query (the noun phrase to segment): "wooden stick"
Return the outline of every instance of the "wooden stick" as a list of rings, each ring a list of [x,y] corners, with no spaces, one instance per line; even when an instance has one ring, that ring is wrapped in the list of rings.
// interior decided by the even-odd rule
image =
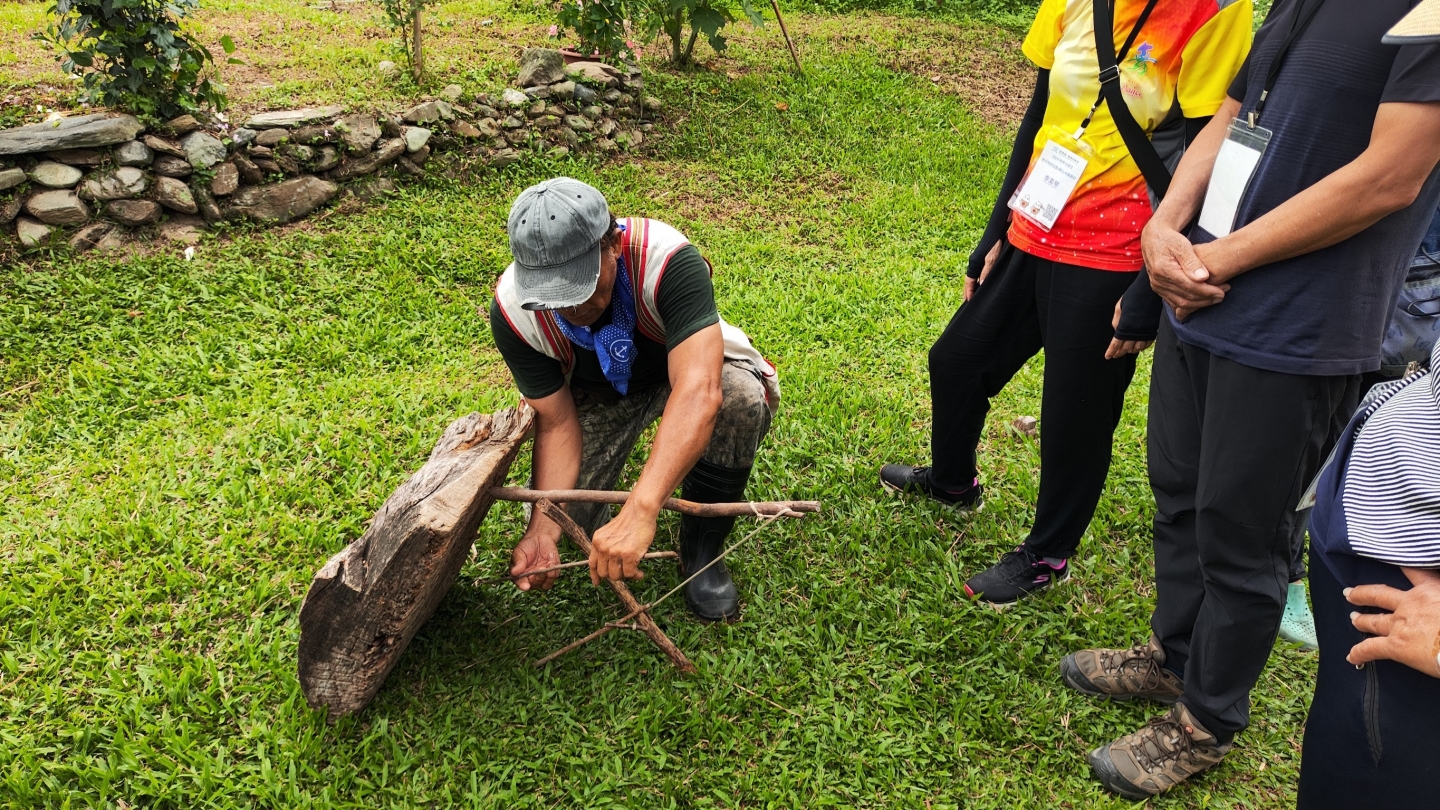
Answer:
[[[545,568],[536,569],[516,574],[475,582],[476,586],[503,584],[526,578],[556,571],[571,569],[589,565],[589,560],[585,559],[561,564]],[[642,556],[642,560],[672,558],[677,558],[679,553],[672,551],[649,552]]]
[[[772,7],[775,14],[798,74],[803,76],[803,72],[796,48],[789,34],[778,4],[778,0],[772,0]]]
[[[672,498],[664,503],[663,508],[698,517],[735,517],[746,516],[767,517],[772,516],[801,517],[801,513],[815,513],[821,511],[818,501],[793,501],[705,504]],[[489,493],[497,500],[536,503],[546,500],[556,503],[587,503],[624,504],[631,494],[627,492],[592,490],[534,490],[510,487],[495,487]]]
[[[690,575],[678,585],[654,602],[634,608],[630,614],[605,625],[588,635],[540,659],[535,664],[536,668],[542,667],[554,660],[603,635],[625,622],[638,617],[642,620],[649,619],[648,612],[681,590],[692,580],[706,570],[724,560],[731,552],[751,539],[769,523],[785,515],[783,513],[762,517],[762,524],[745,537],[726,548],[714,559]]]
[[[627,609],[631,610],[631,614],[619,620],[616,624],[636,619],[641,629],[670,659],[683,674],[695,673],[696,668],[654,622],[623,582],[607,580]],[[592,544],[586,532],[560,507],[552,501],[542,498],[536,502],[536,507],[559,526],[581,549],[588,559],[592,554]]]

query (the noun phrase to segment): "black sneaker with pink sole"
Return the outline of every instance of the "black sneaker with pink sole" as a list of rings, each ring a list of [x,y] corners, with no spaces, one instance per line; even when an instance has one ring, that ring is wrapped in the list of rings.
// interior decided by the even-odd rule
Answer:
[[[1005,553],[996,564],[966,581],[965,590],[970,597],[994,605],[1005,605],[1014,603],[1030,595],[1041,592],[1068,579],[1070,574],[1067,560],[1055,565],[1039,557],[1023,546],[1019,546],[1013,551]]]

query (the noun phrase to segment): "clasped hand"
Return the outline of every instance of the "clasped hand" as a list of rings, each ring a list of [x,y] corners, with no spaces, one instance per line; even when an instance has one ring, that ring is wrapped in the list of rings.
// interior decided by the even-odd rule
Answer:
[[[639,563],[653,542],[656,521],[636,512],[622,510],[619,515],[593,535],[589,569],[592,583],[598,585],[602,579],[618,580],[623,579],[637,580],[643,578]],[[543,531],[529,531],[512,552],[511,576],[560,565],[560,559],[556,539]],[[515,580],[516,586],[524,592],[533,589],[548,590],[553,586],[561,572],[552,571]]]
[[[1142,232],[1142,247],[1152,289],[1173,307],[1178,320],[1183,321],[1197,310],[1221,302],[1231,285],[1216,282],[1210,270],[1202,260],[1198,250],[1186,237],[1174,229],[1152,220]]]

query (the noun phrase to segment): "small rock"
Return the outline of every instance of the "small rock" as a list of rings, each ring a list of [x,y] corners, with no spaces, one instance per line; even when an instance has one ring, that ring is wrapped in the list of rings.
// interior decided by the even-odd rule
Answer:
[[[277,154],[274,158],[273,162],[279,167],[282,172],[288,175],[296,175],[301,173],[302,168],[298,159],[291,155],[287,154]]]
[[[146,135],[143,140],[143,144],[155,152],[182,158],[186,157],[185,153],[178,143],[155,135]]]
[[[189,186],[185,183],[172,177],[163,176],[156,179],[154,199],[165,207],[172,210],[187,214],[198,214],[198,207]]]
[[[489,162],[492,167],[496,169],[502,169],[515,164],[519,162],[521,158],[520,154],[514,149],[502,149],[490,158]]]
[[[188,177],[194,170],[188,160],[165,154],[160,154],[155,157],[151,167],[155,173],[169,177]]]
[[[173,216],[159,226],[159,235],[166,240],[188,245],[195,245],[201,240],[205,225],[204,221],[194,216]]]
[[[552,95],[552,89],[548,86],[540,86],[536,87],[528,87],[523,91],[529,99],[536,100],[540,100],[549,99]]]
[[[83,182],[79,190],[79,195],[82,199],[100,201],[104,201],[135,198],[143,194],[147,187],[146,174],[138,167],[120,167],[112,173],[94,173]]]
[[[210,191],[212,195],[220,197],[228,196],[238,190],[240,182],[240,171],[234,163],[226,162],[218,166],[210,183]]]
[[[404,123],[398,116],[388,116],[380,120],[380,125],[382,137],[388,139],[399,138],[403,129]]]
[[[526,48],[522,53],[519,61],[520,69],[517,80],[520,87],[527,87],[552,84],[565,78],[566,70],[563,55],[557,50],[546,48]]]
[[[569,127],[562,126],[555,131],[554,135],[558,138],[566,143],[570,149],[574,150],[579,148],[581,142],[579,137],[575,131]]]
[[[295,129],[291,134],[290,140],[295,143],[314,146],[335,141],[335,136],[332,127],[323,125],[308,125]]]
[[[10,222],[17,217],[23,206],[23,201],[20,197],[16,196],[0,202],[0,224],[5,224]]]
[[[479,105],[475,111],[475,116],[482,118],[487,118],[498,119],[502,117],[501,113],[493,107],[486,105]]]
[[[263,147],[272,148],[289,139],[290,135],[288,130],[281,128],[274,128],[264,130],[259,132],[254,141],[254,145]]]
[[[398,67],[395,62],[388,60],[384,60],[377,64],[377,71],[386,77],[398,74]]]
[[[340,164],[341,160],[341,155],[339,150],[335,146],[325,145],[320,148],[311,166],[312,170],[316,172],[324,172],[334,168]]]
[[[517,146],[528,146],[531,139],[531,134],[528,130],[522,129],[516,130],[507,130],[504,136],[508,145]]]
[[[48,154],[49,158],[67,165],[76,166],[92,167],[101,165],[104,161],[104,153],[95,149],[68,149],[64,150],[53,151]]]
[[[171,132],[177,136],[183,136],[193,132],[201,128],[201,123],[191,115],[187,114],[183,114],[164,123],[163,128]]]
[[[502,102],[511,107],[518,107],[526,105],[530,99],[522,92],[508,87],[502,94]]]
[[[471,139],[484,137],[483,133],[474,125],[468,122],[462,121],[455,121],[450,124],[450,129],[453,134],[460,137]]]
[[[542,101],[537,101],[527,109],[526,113],[528,117],[535,118],[545,114],[547,109],[546,101],[540,100]]]
[[[607,137],[613,134],[617,129],[617,125],[613,120],[607,119],[602,119],[597,125],[596,130],[603,136]]]
[[[550,97],[561,100],[569,100],[574,98],[577,86],[575,82],[567,80],[549,87]]]
[[[608,91],[603,95],[602,100],[607,103],[613,104],[618,102],[622,95],[621,91],[613,89]]]
[[[402,156],[396,160],[396,166],[403,174],[413,177],[423,175],[424,171],[405,156]]]
[[[227,149],[223,142],[209,134],[202,131],[194,131],[184,137],[181,144],[192,167],[196,169],[207,169],[223,161],[227,155]]]
[[[91,218],[89,209],[73,190],[54,190],[39,193],[29,198],[25,204],[25,210],[33,217],[48,225],[63,226],[83,224]]]
[[[292,128],[303,124],[335,118],[345,112],[342,106],[323,106],[284,111],[269,112],[251,116],[243,125],[248,128],[259,130],[274,127]]]
[[[524,120],[512,115],[507,117],[500,125],[505,129],[517,129],[523,127],[525,124]]]
[[[113,154],[116,163],[121,166],[142,167],[150,165],[154,157],[154,152],[142,142],[132,140],[116,148]]]
[[[215,223],[220,221],[224,218],[221,209],[207,189],[196,187],[193,191],[197,206],[202,217],[207,223]]]
[[[53,161],[43,161],[35,166],[29,173],[30,179],[39,185],[49,188],[59,189],[72,188],[78,183],[83,176],[83,172],[77,168]]]
[[[587,61],[573,63],[565,67],[565,75],[575,77],[583,81],[603,86],[608,88],[617,86],[620,81],[621,72],[612,66],[599,62]]]
[[[452,103],[458,102],[463,94],[463,88],[455,84],[450,84],[443,88],[439,94],[442,99]]]
[[[653,131],[654,125],[649,123],[645,123],[640,125],[639,129],[645,133],[649,133]]]
[[[535,120],[534,124],[537,128],[544,129],[549,129],[559,125],[562,121],[558,116],[552,115],[545,115]]]
[[[274,175],[283,173],[282,168],[278,163],[273,160],[266,158],[255,158],[253,161],[254,165],[265,175]]]
[[[611,153],[619,151],[619,146],[611,139],[602,137],[595,140],[595,147],[604,152]]]
[[[645,139],[643,134],[637,129],[636,130],[632,130],[626,134],[626,137],[630,146],[633,147],[643,144]]]
[[[124,248],[127,241],[125,234],[120,228],[113,228],[95,245],[95,249],[102,252],[113,252],[118,251]]]
[[[473,112],[461,105],[457,104],[449,104],[452,111],[453,115],[468,118],[473,116]]]
[[[584,105],[592,103],[598,95],[594,89],[584,85],[577,84],[573,93],[573,100],[578,104]]]
[[[276,149],[277,160],[283,167],[285,163],[278,158],[288,157],[301,164],[308,163],[314,159],[316,152],[314,147],[296,143],[286,143]]]
[[[7,190],[20,185],[26,181],[27,177],[24,171],[18,168],[9,168],[7,169],[0,169],[0,191]]]
[[[549,151],[548,156],[553,159],[561,159],[569,156],[571,152],[570,148],[567,146],[557,146]]]
[[[428,101],[417,105],[406,111],[401,117],[405,122],[413,124],[432,123],[441,120],[440,101]]]
[[[98,246],[115,228],[113,224],[102,222],[97,222],[86,226],[78,231],[68,242],[76,252],[85,252]]]
[[[642,103],[644,109],[649,112],[659,112],[663,106],[662,102],[658,98],[651,96],[644,96]]]
[[[426,145],[432,134],[432,130],[421,127],[406,127],[403,131],[402,136],[405,143],[406,151],[412,153],[417,151]]]
[[[232,142],[237,148],[253,143],[258,134],[257,130],[241,127],[233,131],[231,138]]]
[[[52,232],[53,228],[27,217],[20,217],[16,223],[16,232],[21,245],[28,247],[33,247],[45,241]]]
[[[242,154],[238,153],[232,157],[232,161],[239,172],[241,179],[246,183],[252,185],[261,185],[264,179],[263,173],[251,159]]]
[[[271,148],[257,145],[253,145],[248,148],[248,154],[253,158],[268,158],[272,156],[274,150]]]
[[[431,155],[431,147],[427,145],[406,157],[410,162],[417,166],[423,165]]]
[[[602,108],[592,105],[586,107],[581,110],[581,115],[592,122],[598,120],[602,117],[603,113]]]
[[[337,184],[312,176],[302,176],[269,186],[244,188],[232,198],[232,206],[236,212],[254,221],[269,224],[283,224],[304,217],[331,200],[340,191]]]
[[[381,141],[375,151],[364,157],[346,162],[330,173],[333,180],[342,181],[349,180],[373,172],[382,166],[394,161],[404,152],[406,147],[403,139],[398,138]]]
[[[151,200],[116,200],[106,204],[104,211],[107,216],[119,223],[131,227],[138,227],[154,223],[159,220],[161,213],[161,205]]]
[[[497,121],[492,118],[481,118],[474,124],[474,128],[479,134],[474,137],[489,138],[497,137],[500,133],[501,129]]]
[[[389,177],[372,177],[358,182],[347,188],[347,193],[356,199],[362,201],[369,201],[379,197],[392,195],[398,191],[395,184]]]
[[[587,117],[570,115],[564,117],[564,122],[566,126],[578,132],[586,132],[594,129],[594,123]]]
[[[373,115],[361,114],[356,114],[341,118],[335,123],[335,128],[340,134],[341,141],[349,152],[356,154],[361,154],[369,152],[381,135],[379,123]]]
[[[1038,420],[1032,416],[1022,416],[1013,420],[1010,424],[1011,429],[1018,434],[1030,438],[1036,438],[1038,435]]]

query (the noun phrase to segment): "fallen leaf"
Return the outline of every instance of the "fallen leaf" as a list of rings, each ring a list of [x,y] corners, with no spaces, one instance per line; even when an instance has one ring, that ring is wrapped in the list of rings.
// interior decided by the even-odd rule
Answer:
[[[788,111],[789,107],[788,103],[780,102],[775,104],[775,108],[780,111]]]

